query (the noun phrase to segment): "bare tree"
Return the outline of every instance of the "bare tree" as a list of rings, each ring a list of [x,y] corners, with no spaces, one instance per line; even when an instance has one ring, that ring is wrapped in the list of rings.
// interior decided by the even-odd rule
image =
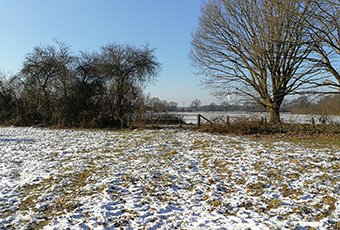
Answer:
[[[11,121],[14,117],[15,111],[17,106],[18,98],[17,98],[14,85],[11,84],[12,79],[14,78],[13,76],[8,79],[8,78],[4,73],[0,72],[0,122],[3,123]]]
[[[176,111],[177,109],[178,103],[174,102],[175,101],[170,101],[168,104],[168,110],[171,111]]]
[[[221,104],[222,108],[223,106],[224,111],[227,111],[230,106],[230,105],[227,101],[223,101]]]
[[[55,107],[56,98],[63,98],[67,96],[71,86],[72,78],[69,70],[69,66],[72,62],[73,58],[69,47],[62,43],[56,41],[56,46],[49,45],[47,46],[36,46],[32,52],[26,55],[23,68],[21,72],[25,87],[23,94],[23,99],[29,114],[32,118],[44,123],[50,123],[51,120],[54,114],[57,114],[53,110]]]
[[[311,33],[313,50],[315,55],[312,59],[321,66],[325,70],[330,73],[334,80],[327,78],[318,85],[324,85],[336,88],[340,91],[340,4],[339,0],[325,0],[321,1],[317,0],[313,0],[312,3],[316,10],[311,12],[311,19],[305,21],[309,27]]]
[[[193,100],[190,107],[194,108],[197,113],[198,109],[201,105],[201,101],[199,99],[195,99],[194,102]]]
[[[156,61],[156,57],[154,55],[154,50],[146,46],[142,48],[137,48],[129,45],[109,44],[101,48],[101,59],[100,63],[103,76],[107,78],[111,82],[112,102],[116,117],[119,121],[121,126],[127,126],[129,118],[135,107],[134,100],[140,96],[140,89],[146,85],[152,83],[159,70],[160,64]]]
[[[103,113],[105,107],[101,107],[101,104],[106,104],[104,102],[107,91],[105,80],[100,74],[99,67],[100,55],[96,53],[81,52],[79,56],[75,60],[73,73],[74,77],[72,91],[67,104],[69,107],[69,117],[72,116],[73,121],[84,126],[88,124],[90,120],[94,118],[98,118],[100,113]]]
[[[153,97],[149,99],[147,103],[149,108],[154,112],[165,112],[167,111],[169,107],[169,103],[165,100],[162,100],[157,97]]]
[[[216,93],[223,96],[232,93],[240,93],[252,98],[270,112],[270,123],[280,123],[280,107],[285,97],[306,87],[306,82],[313,78],[318,69],[306,61],[311,52],[311,47],[307,46],[310,42],[310,38],[304,22],[310,17],[306,12],[311,12],[309,0],[268,0],[264,1],[248,0],[211,0],[203,7],[197,30],[193,35],[191,57],[192,62],[200,74],[206,76],[204,83]]]

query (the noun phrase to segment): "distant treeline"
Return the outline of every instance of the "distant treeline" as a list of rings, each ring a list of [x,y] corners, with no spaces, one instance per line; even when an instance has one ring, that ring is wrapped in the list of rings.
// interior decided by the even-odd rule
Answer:
[[[290,104],[290,108],[289,108],[292,113],[308,114],[331,115],[340,115],[340,95],[330,95],[328,96],[324,96],[317,100],[312,100],[309,98],[305,96],[301,96],[300,98],[293,100]]]
[[[68,46],[63,43],[57,42],[53,45],[39,46],[34,48],[32,52],[26,55],[21,71],[13,76],[3,76],[0,80],[0,123],[10,125],[34,125],[68,127],[127,127],[133,116],[137,116],[145,108],[142,90],[145,85],[152,83],[160,68],[152,49],[147,46],[139,48],[123,44],[108,44],[104,46],[97,52],[82,52],[78,55],[74,55]]]
[[[183,112],[191,112],[220,111],[231,112],[229,111],[242,112],[266,112],[266,109],[262,106],[257,104],[253,101],[243,101],[239,103],[231,104],[227,102],[223,102],[219,104],[212,103],[208,105],[201,105],[201,102],[197,99],[192,102],[191,106],[185,107],[178,107],[176,102],[168,102],[165,100],[161,100],[158,98],[150,98],[146,97],[145,104],[147,111],[162,112],[170,111]],[[317,98],[313,97],[303,96],[293,99],[289,101],[285,100],[280,109],[281,112],[287,112],[305,114],[333,115],[340,115],[340,97],[339,93],[334,95],[324,95]]]

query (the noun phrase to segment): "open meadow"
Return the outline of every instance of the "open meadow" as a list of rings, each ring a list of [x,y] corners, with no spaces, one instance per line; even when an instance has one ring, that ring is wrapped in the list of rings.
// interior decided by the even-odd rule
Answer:
[[[106,130],[58,130],[38,128],[10,128],[0,128],[0,229],[95,229],[248,229],[340,229],[340,146],[301,141],[291,142],[286,141],[285,137],[272,139],[256,137],[229,135],[219,135],[179,129],[110,131]]]

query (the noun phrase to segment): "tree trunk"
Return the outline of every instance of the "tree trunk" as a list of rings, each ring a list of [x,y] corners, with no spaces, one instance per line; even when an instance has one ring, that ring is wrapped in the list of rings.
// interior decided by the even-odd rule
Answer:
[[[270,119],[269,123],[273,125],[273,124],[276,125],[274,124],[279,124],[281,123],[280,114],[280,108],[278,107],[272,107],[270,108],[269,109]]]

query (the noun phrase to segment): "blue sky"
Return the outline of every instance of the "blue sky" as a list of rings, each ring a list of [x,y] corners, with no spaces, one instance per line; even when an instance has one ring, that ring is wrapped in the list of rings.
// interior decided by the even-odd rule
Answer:
[[[155,85],[146,88],[144,93],[149,93],[153,96],[170,101],[176,101],[180,106],[189,104],[196,98],[201,100],[205,105],[212,102],[219,103],[207,90],[203,90],[200,84],[200,77],[194,75],[188,56],[190,49],[191,34],[193,33],[198,22],[201,7],[205,0],[87,0],[0,0],[0,70],[6,73],[13,73],[19,70],[26,54],[32,51],[34,46],[42,44],[52,44],[54,39],[64,42],[72,47],[73,52],[88,50],[93,52],[109,42],[125,43],[138,46],[147,44],[156,49],[156,55],[163,68]]]

